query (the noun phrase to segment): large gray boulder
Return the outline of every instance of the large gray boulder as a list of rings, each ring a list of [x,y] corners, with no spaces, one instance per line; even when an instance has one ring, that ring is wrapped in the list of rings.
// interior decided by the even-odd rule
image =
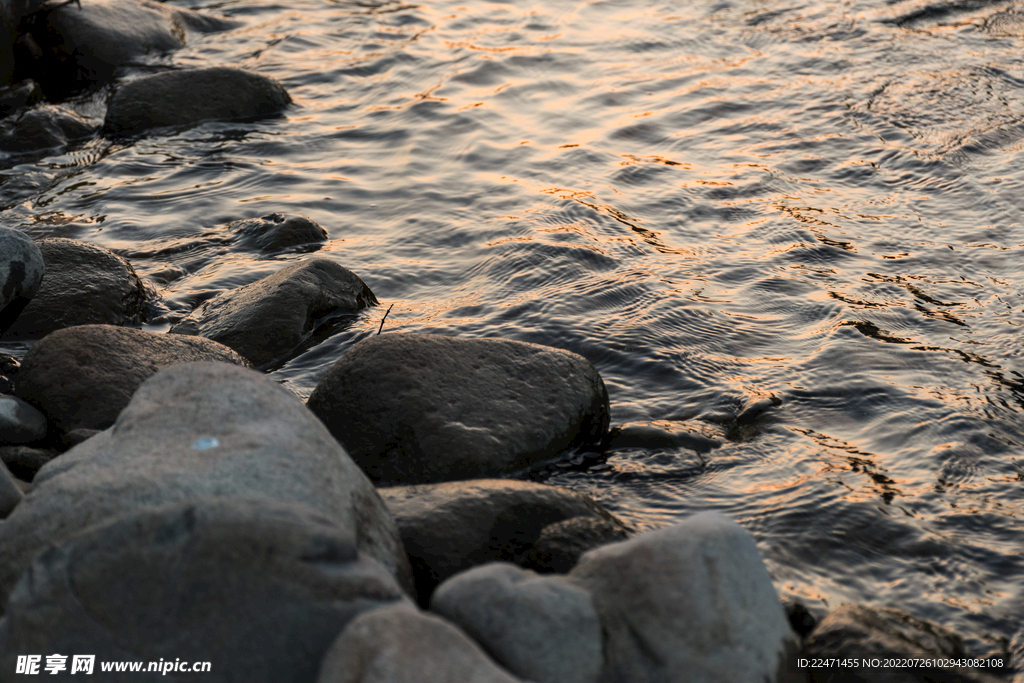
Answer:
[[[222,30],[237,25],[230,20],[148,0],[90,0],[80,3],[49,2],[27,22],[27,32],[21,36],[21,45],[32,46],[17,53],[20,68],[42,82],[44,89],[53,96],[60,96],[112,78],[118,67],[137,63],[147,55],[169,52],[184,46],[186,42],[186,30],[207,31]]]
[[[377,485],[416,484],[500,476],[556,457],[567,449],[601,442],[609,425],[608,395],[598,371],[584,358],[564,350],[502,339],[461,339],[435,335],[394,333],[370,337],[352,346],[328,372],[309,398],[308,407],[321,419]]]
[[[351,622],[330,648],[322,663],[317,683],[521,683],[518,679],[501,669],[468,637],[453,625],[435,616],[422,613],[404,603],[363,613]]]
[[[171,329],[171,334],[196,335],[212,339],[233,349],[258,367],[266,367],[283,361],[313,333],[317,326],[329,317],[354,313],[378,302],[369,287],[354,273],[328,259],[314,258],[292,264],[265,278],[211,298]]]
[[[566,489],[528,482],[508,480],[478,480],[427,485],[379,488],[378,492],[394,518],[413,569],[419,601],[426,605],[434,589],[440,582],[461,571],[493,561],[508,561],[520,563],[530,555],[534,544],[548,526],[570,518],[591,517],[603,520],[625,533],[626,527],[606,510],[586,495]]]
[[[7,228],[0,228],[0,334],[4,331],[20,314],[38,290],[43,278],[45,267],[43,257],[35,243],[26,235],[19,231]]]
[[[216,361],[245,366],[247,362],[232,350],[209,339],[156,333],[108,325],[81,325],[53,332],[34,345],[25,356],[17,376],[16,391],[18,396],[42,410],[62,434],[78,429],[105,429],[112,425],[139,386],[162,368],[187,362]]]
[[[0,528],[0,547],[4,547],[4,562],[0,563],[0,602],[37,553],[91,525],[154,506],[225,496],[240,496],[303,504],[352,533],[360,550],[383,563],[409,591],[412,587],[408,566],[394,523],[376,491],[339,445],[293,394],[265,375],[234,365],[205,362],[176,365],[160,371],[141,385],[112,428],[92,437],[44,466],[34,478],[32,491]]]
[[[542,576],[509,563],[490,563],[453,576],[439,586],[432,597],[430,609],[458,626],[477,641],[501,664],[513,674],[536,683],[597,683],[602,664],[602,640],[601,625],[589,593],[562,576]]]
[[[977,653],[967,653],[961,637],[946,629],[893,608],[846,604],[829,613],[805,639],[801,656],[808,658],[833,658],[862,660],[872,658],[970,659]],[[918,683],[925,681],[932,683],[997,683],[1002,679],[982,671],[948,667],[916,667],[912,669],[892,667],[847,667],[842,671],[844,683]],[[810,680],[814,683],[832,680],[829,676],[833,671],[810,669]]]
[[[605,658],[602,682],[717,683],[724,681],[797,681],[787,658],[796,654],[796,640],[753,538],[736,524],[716,513],[700,513],[672,526],[593,550],[585,555],[568,576],[591,593],[605,632]]]
[[[291,98],[280,83],[270,77],[231,67],[209,67],[169,71],[139,78],[122,85],[110,102],[104,124],[104,132],[113,135],[137,134],[156,127],[196,125],[205,121],[252,119],[278,114],[290,104]]]
[[[38,290],[18,317],[2,336],[3,341],[40,338],[56,330],[77,325],[96,324],[122,325],[142,323],[147,290],[128,261],[105,249],[66,238],[45,238],[35,242],[45,263],[45,272]]]
[[[0,623],[0,682],[22,680],[14,673],[17,655],[31,653],[94,654],[99,680],[112,680],[100,672],[99,662],[114,660],[212,662],[209,673],[161,672],[158,680],[193,681],[199,678],[220,682],[313,683],[319,662],[339,632],[361,611],[408,600],[385,567],[357,551],[355,538],[332,520],[302,506],[259,499],[216,498],[143,510],[93,527],[50,548],[37,557],[10,596],[5,617]]]

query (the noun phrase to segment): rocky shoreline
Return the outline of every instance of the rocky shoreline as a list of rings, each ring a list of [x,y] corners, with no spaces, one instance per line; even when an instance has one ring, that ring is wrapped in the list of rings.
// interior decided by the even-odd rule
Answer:
[[[98,661],[209,661],[208,681],[639,683],[643,681],[1004,681],[1009,668],[800,666],[871,657],[921,658],[962,664],[968,655],[957,635],[891,608],[842,605],[819,621],[798,603],[781,604],[751,535],[721,515],[700,513],[670,527],[640,535],[581,492],[506,478],[571,454],[603,452],[614,439],[675,438],[670,435],[609,432],[609,398],[597,369],[576,353],[512,341],[387,333],[365,339],[337,360],[305,405],[266,374],[333,333],[378,300],[359,276],[327,258],[306,257],[261,280],[207,299],[163,335],[136,328],[161,316],[161,303],[124,256],[63,237],[34,241],[13,230],[0,230],[0,341],[34,341],[24,359],[0,358],[0,682],[26,680],[33,660],[40,673],[70,677],[70,666],[51,655],[93,654]],[[138,66],[139,57],[179,49],[193,34],[232,29],[231,19],[141,0],[0,0],[0,152],[31,155],[63,150],[97,135],[115,139],[215,120],[240,120],[279,115],[292,101],[283,86],[268,77],[224,66],[156,71]],[[314,249],[328,234],[306,217],[275,214],[231,224],[211,239],[268,256]],[[103,121],[83,117],[73,106],[78,93],[101,86],[111,88]],[[183,681],[194,674],[173,670],[160,678]],[[697,452],[715,444],[687,442]],[[96,670],[99,681],[121,676]]]
[[[66,239],[31,240],[14,231],[3,231],[3,339],[39,338],[21,361],[6,359],[1,397],[0,564],[0,681],[25,680],[17,668],[27,655],[92,654],[100,661],[209,660],[213,681],[534,681],[538,683],[618,681],[997,681],[1004,671],[950,667],[834,670],[798,666],[818,660],[887,656],[965,659],[958,636],[893,609],[847,605],[817,621],[799,603],[781,604],[751,535],[721,515],[703,512],[662,530],[639,534],[583,493],[506,477],[581,452],[600,453],[610,442],[608,394],[595,367],[575,353],[520,342],[396,333],[377,334],[353,345],[331,368],[305,404],[263,372],[301,352],[320,328],[378,303],[359,276],[324,258],[306,257],[256,282],[209,299],[164,334],[135,328],[161,306],[127,260],[97,247]],[[284,249],[324,233],[308,219],[275,215],[229,227],[229,236]]]

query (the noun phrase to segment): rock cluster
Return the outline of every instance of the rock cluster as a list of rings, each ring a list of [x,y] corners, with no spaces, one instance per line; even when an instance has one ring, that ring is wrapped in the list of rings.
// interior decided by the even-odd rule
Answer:
[[[589,683],[762,681],[785,683],[832,680],[799,668],[799,657],[860,656],[869,652],[963,656],[963,645],[953,633],[891,609],[843,606],[817,623],[800,605],[782,606],[752,536],[717,513],[699,513],[664,529],[638,534],[582,492],[502,477],[617,440],[665,438],[651,429],[623,429],[610,437],[608,395],[597,369],[575,353],[508,340],[393,333],[370,337],[350,346],[304,404],[264,372],[316,341],[317,331],[378,302],[365,281],[329,259],[305,257],[264,278],[209,299],[165,334],[135,329],[153,297],[126,260],[103,249],[66,239],[32,239],[0,229],[1,317],[11,338],[38,339],[22,360],[0,357],[5,392],[0,397],[0,683],[19,680],[18,667],[26,655],[91,653],[100,661],[210,661],[208,680],[329,683]],[[274,215],[229,224],[226,239],[248,241],[254,250],[280,253],[324,239],[327,233],[306,218]],[[934,669],[927,680],[993,683],[991,674],[965,669]],[[906,671],[847,672],[849,681],[919,681]],[[194,679],[193,672],[167,671],[167,681]]]
[[[191,34],[229,30],[239,24],[231,19],[150,0],[89,0],[85,2],[58,2],[39,0],[3,0],[0,4],[0,152],[24,154],[60,151],[99,132],[109,136],[137,135],[154,128],[180,128],[218,120],[249,120],[280,114],[292,100],[277,80],[234,67],[218,66],[167,70],[158,74],[139,67],[147,55],[170,53],[186,45]],[[117,86],[102,124],[91,111],[87,117],[75,109],[74,94],[112,82]]]

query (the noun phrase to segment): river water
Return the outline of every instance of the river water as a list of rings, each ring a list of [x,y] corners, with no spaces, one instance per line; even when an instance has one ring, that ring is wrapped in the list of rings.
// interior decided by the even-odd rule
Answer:
[[[700,509],[720,509],[755,534],[780,594],[798,598],[819,615],[848,600],[899,607],[963,633],[972,655],[1024,650],[1024,364],[1021,357],[1024,294],[1024,15],[998,2],[717,0],[675,4],[658,0],[438,0],[430,2],[228,0],[184,5],[237,18],[237,30],[191,38],[188,48],[153,61],[188,66],[237,65],[276,77],[296,100],[284,117],[253,123],[215,123],[123,144],[94,139],[74,151],[33,161],[8,159],[0,176],[0,223],[40,236],[67,236],[124,254],[162,295],[165,309],[147,328],[162,331],[206,297],[270,274],[303,252],[266,259],[218,241],[228,221],[283,211],[310,216],[330,232],[320,252],[361,275],[383,303],[274,373],[303,398],[349,345],[376,332],[388,305],[385,330],[518,339],[577,351],[598,366],[611,394],[612,422],[636,433],[673,433],[675,440],[623,440],[601,461],[547,471],[545,480],[587,492],[638,528],[656,528]],[[74,105],[98,121],[104,110],[102,93]]]

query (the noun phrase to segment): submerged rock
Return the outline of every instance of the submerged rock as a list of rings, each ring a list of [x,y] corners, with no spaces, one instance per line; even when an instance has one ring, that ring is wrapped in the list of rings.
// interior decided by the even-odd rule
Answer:
[[[39,103],[45,100],[40,85],[29,79],[8,87],[0,87],[0,118],[6,117],[20,110]]]
[[[12,680],[18,653],[93,653],[99,662],[119,659],[212,662],[211,680],[244,683],[313,682],[319,662],[340,631],[362,611],[408,600],[386,568],[359,552],[354,537],[333,520],[300,505],[257,499],[216,498],[140,511],[91,528],[47,549],[35,560],[10,596],[5,619],[0,622],[0,680]],[[194,672],[165,678],[159,680],[201,679]]]
[[[201,361],[217,361],[244,366],[247,362],[232,350],[209,339],[152,333],[136,329],[105,325],[80,325],[51,333],[33,346],[26,355],[18,374],[17,395],[43,411],[62,434],[81,429],[104,429],[111,426],[141,384],[161,369],[183,363]]]
[[[502,339],[462,339],[426,334],[388,334],[370,337],[356,344],[333,366],[311,395],[307,405],[341,442],[373,481],[380,485],[416,484],[498,476],[552,459],[569,448],[600,443],[609,426],[608,394],[597,370],[585,359],[569,351]]]
[[[34,479],[32,492],[0,528],[0,543],[6,559],[0,565],[0,603],[35,555],[52,544],[60,543],[86,527],[147,508],[223,496],[242,496],[303,505],[326,517],[353,537],[359,549],[382,563],[411,592],[412,584],[406,557],[392,519],[374,488],[332,437],[294,395],[267,376],[234,365],[206,362],[177,365],[164,369],[143,383],[111,428],[87,440],[43,467]]]
[[[625,532],[625,527],[610,513],[586,495],[567,489],[528,482],[505,480],[477,480],[427,485],[382,488],[377,489],[395,520],[412,567],[420,603],[426,605],[434,589],[440,582],[461,571],[493,561],[509,561],[521,563],[548,526],[570,518],[589,517],[600,519]]]
[[[378,303],[371,290],[357,275],[329,259],[315,258],[290,265],[265,278],[214,297],[204,303],[169,331],[174,334],[203,336],[230,347],[257,366],[266,366],[286,359],[326,318],[355,312]]]
[[[252,119],[281,113],[292,100],[282,86],[270,77],[230,67],[210,67],[170,71],[143,77],[126,83],[119,88],[109,105],[104,125],[104,132],[113,135],[137,134],[152,128],[172,126],[189,126],[207,121],[222,120]]]
[[[410,606],[399,604],[366,612],[354,619],[331,646],[321,665],[318,683],[522,683],[501,669],[468,637],[453,625],[435,616],[423,613]]]
[[[44,258],[36,244],[22,232],[0,227],[0,287],[0,333],[7,329],[24,310],[28,303],[37,292],[42,282],[45,270]],[[9,364],[5,356],[5,366]]]
[[[305,216],[274,213],[259,218],[245,219],[233,222],[227,228],[238,236],[237,246],[254,250],[267,254],[280,253],[297,247],[324,243],[328,238],[327,231],[313,220]]]
[[[73,111],[52,105],[44,105],[23,112],[0,121],[0,150],[8,152],[26,152],[62,149],[70,143],[93,135],[97,128]]]
[[[796,655],[796,640],[753,539],[742,528],[717,513],[699,513],[678,524],[587,552],[568,576],[591,593],[605,632],[603,681],[675,681],[691,683],[720,683],[724,681],[797,681],[799,674],[789,670],[789,657]]]
[[[600,622],[589,593],[562,576],[541,576],[508,563],[492,563],[455,575],[438,586],[431,601],[431,610],[462,628],[513,674],[537,683],[596,683],[602,662],[602,636]]]
[[[45,273],[37,292],[19,316],[0,338],[7,340],[40,338],[56,330],[77,325],[96,324],[124,325],[142,322],[146,291],[141,280],[127,261],[106,249],[65,238],[45,238],[35,242],[45,264]]]

